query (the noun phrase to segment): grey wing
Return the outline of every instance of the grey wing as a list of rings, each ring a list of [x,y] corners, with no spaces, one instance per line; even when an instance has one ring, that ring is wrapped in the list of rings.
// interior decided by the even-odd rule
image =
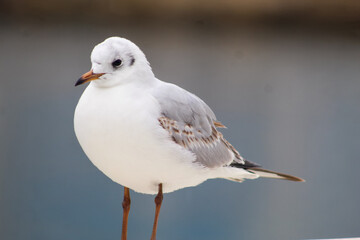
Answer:
[[[175,85],[167,83],[163,83],[160,87],[154,89],[153,95],[160,104],[161,112],[161,116],[159,119],[160,125],[169,132],[169,134],[173,141],[194,153],[196,157],[196,161],[206,167],[213,168],[232,164],[234,162],[241,165],[245,164],[245,161],[231,144],[225,140],[223,136],[215,127],[226,127],[216,120],[215,115],[209,107],[198,97]]]

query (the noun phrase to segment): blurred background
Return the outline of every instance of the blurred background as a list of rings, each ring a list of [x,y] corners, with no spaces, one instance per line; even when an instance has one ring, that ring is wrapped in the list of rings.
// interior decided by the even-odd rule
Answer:
[[[296,183],[270,179],[248,180],[241,184],[222,180],[210,180],[194,188],[189,188],[165,195],[158,231],[158,239],[256,240],[260,239],[277,240],[360,236],[360,191],[359,187],[360,155],[360,1],[332,0],[310,0],[294,1],[274,0],[178,1],[54,0],[50,1],[26,0],[1,0],[0,8],[0,239],[53,239],[120,239],[121,231],[123,188],[110,180],[92,165],[79,146],[73,131],[73,111],[85,86],[74,87],[75,81],[91,67],[89,57],[93,46],[110,36],[123,36],[135,42],[146,54],[157,78],[177,84],[204,99],[228,128],[222,131],[225,136],[246,158],[267,168],[292,174],[306,179],[307,183]],[[130,213],[128,239],[149,239],[152,227],[154,208],[153,196],[131,192],[132,206]]]

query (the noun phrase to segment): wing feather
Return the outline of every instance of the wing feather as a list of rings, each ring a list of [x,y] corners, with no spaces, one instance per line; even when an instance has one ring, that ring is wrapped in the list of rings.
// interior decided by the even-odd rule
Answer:
[[[212,110],[198,97],[175,85],[162,82],[163,84],[155,89],[153,93],[154,97],[159,103],[161,110],[161,117],[158,119],[161,126],[168,131],[170,138],[175,142],[185,148],[194,153],[196,157],[196,161],[207,167],[212,168],[229,165],[235,161],[239,164],[243,164],[246,162],[231,144],[225,140],[222,134],[216,128],[224,128],[225,126],[216,120],[216,117]]]

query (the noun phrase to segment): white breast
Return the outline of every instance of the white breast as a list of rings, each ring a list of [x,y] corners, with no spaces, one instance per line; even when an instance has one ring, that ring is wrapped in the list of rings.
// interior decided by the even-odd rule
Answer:
[[[157,193],[158,183],[163,183],[163,192],[170,192],[185,187],[197,185],[210,177],[207,169],[193,163],[195,157],[188,151],[183,149],[169,139],[168,133],[160,127],[158,120],[160,110],[157,101],[146,91],[140,91],[134,86],[129,85],[106,88],[98,88],[90,84],[81,97],[75,111],[74,123],[76,135],[83,149],[93,164],[114,181],[138,192],[152,194]]]

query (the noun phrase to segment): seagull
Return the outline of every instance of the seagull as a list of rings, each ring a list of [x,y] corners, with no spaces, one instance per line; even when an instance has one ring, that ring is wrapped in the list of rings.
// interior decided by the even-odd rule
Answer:
[[[127,39],[118,37],[111,37],[95,46],[91,54],[92,69],[80,77],[76,82],[75,86],[90,82],[81,97],[77,105],[74,116],[74,127],[77,138],[83,150],[92,163],[110,179],[124,187],[123,210],[122,240],[127,240],[127,222],[130,209],[130,194],[129,189],[139,193],[156,195],[155,200],[155,215],[151,240],[155,240],[159,215],[164,193],[169,193],[183,188],[196,186],[209,179],[221,178],[241,182],[245,179],[255,179],[259,177],[282,179],[301,182],[305,180],[290,175],[263,169],[257,164],[244,159],[234,147],[226,140],[218,129],[226,127],[217,118],[208,105],[197,96],[173,84],[162,81],[156,78],[144,54],[137,45]]]

